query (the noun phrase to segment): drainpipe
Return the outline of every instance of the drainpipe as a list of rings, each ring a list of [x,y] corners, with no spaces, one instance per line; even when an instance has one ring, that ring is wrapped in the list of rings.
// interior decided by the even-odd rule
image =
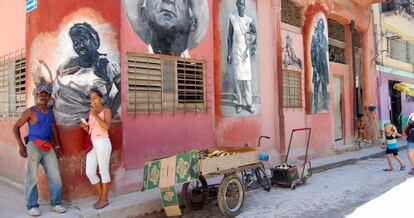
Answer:
[[[358,78],[357,72],[357,68],[355,60],[355,41],[354,37],[355,29],[355,23],[352,19],[350,23],[351,39],[352,59],[353,79],[353,86],[354,106],[354,129],[356,134],[357,132],[357,119],[359,102],[358,87],[356,83]]]
[[[273,84],[275,84],[278,91],[278,95],[276,96],[278,104],[277,113],[279,118],[278,123],[278,129],[274,132],[279,131],[279,139],[281,163],[284,163],[286,159],[285,135],[285,127],[284,123],[285,123],[283,103],[283,84],[282,59],[282,47],[280,38],[281,36],[281,16],[275,16],[277,11],[281,15],[281,0],[273,0],[272,3],[273,14],[275,23],[275,28],[274,32],[273,43],[275,47],[276,52],[276,58],[273,59],[273,66],[277,66],[276,67],[277,82]]]

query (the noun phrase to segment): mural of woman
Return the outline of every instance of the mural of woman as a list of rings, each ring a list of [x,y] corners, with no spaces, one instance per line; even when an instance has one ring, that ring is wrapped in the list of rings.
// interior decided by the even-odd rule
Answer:
[[[120,107],[121,103],[120,96],[120,69],[118,63],[108,60],[103,53],[97,52],[101,42],[98,32],[88,23],[84,22],[74,24],[69,30],[69,34],[76,56],[70,57],[59,66],[56,77],[48,79],[53,85],[53,91],[52,96],[54,103],[54,113],[57,124],[61,126],[77,126],[81,118],[86,118],[90,109],[89,92],[92,88],[97,88],[103,93],[107,107],[111,108],[115,120],[120,120]],[[48,69],[47,65],[40,61],[35,61],[33,65],[32,72],[35,81],[45,79],[39,79],[43,73],[37,72],[40,70]]]
[[[124,0],[124,9],[131,25],[136,34],[148,45],[147,52],[152,53],[189,57],[188,50],[196,47],[203,38],[207,32],[209,24],[208,0],[177,0],[173,1],[169,0]]]
[[[328,47],[327,32],[325,29],[325,22],[323,18],[319,18],[316,23],[312,36],[311,43],[311,49],[312,75],[313,92],[312,109],[312,113],[329,112],[329,95],[328,90],[329,80],[328,57]]]

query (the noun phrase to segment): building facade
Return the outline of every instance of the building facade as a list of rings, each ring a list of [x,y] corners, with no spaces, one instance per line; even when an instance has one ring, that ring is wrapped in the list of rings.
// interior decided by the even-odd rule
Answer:
[[[371,64],[374,55],[374,27],[370,4],[375,1],[245,0],[156,1],[142,0],[107,1],[104,5],[89,1],[56,2],[51,0],[38,0],[38,7],[26,15],[24,106],[28,107],[34,104],[33,89],[42,82],[53,85],[54,110],[64,154],[60,167],[66,198],[76,198],[90,195],[94,192],[85,175],[85,155],[82,147],[86,134],[78,126],[80,118],[87,116],[88,106],[87,96],[91,88],[96,87],[103,92],[114,117],[110,132],[113,147],[111,161],[112,193],[117,194],[138,190],[142,180],[143,166],[146,161],[187,151],[215,146],[256,146],[259,135],[266,135],[272,138],[262,142],[261,151],[270,154],[270,165],[283,162],[292,129],[310,127],[312,131],[310,142],[310,154],[312,158],[331,155],[345,147],[354,144],[356,114],[365,111],[367,105],[376,105],[375,65]],[[23,173],[23,160],[19,158],[11,131],[3,131],[0,144],[4,149],[0,174],[21,184]],[[304,158],[306,135],[301,132],[292,139],[291,159]],[[93,68],[82,67],[82,56],[89,52],[98,52],[100,57]],[[4,111],[0,126],[10,130],[17,117]],[[84,37],[74,41],[76,32],[82,32]],[[18,166],[13,172],[6,166],[11,164]],[[47,185],[43,179],[40,188],[45,189]]]
[[[413,112],[414,106],[414,99],[404,93],[394,89],[394,85],[401,82],[412,83],[414,82],[413,66],[414,62],[414,40],[413,42],[414,33],[410,27],[414,25],[412,21],[414,13],[414,5],[408,1],[388,1],[384,3],[374,5],[377,45],[377,56],[376,60],[377,66],[378,94],[380,124],[382,129],[385,122],[389,122],[393,124],[401,131],[405,126],[409,115]]]

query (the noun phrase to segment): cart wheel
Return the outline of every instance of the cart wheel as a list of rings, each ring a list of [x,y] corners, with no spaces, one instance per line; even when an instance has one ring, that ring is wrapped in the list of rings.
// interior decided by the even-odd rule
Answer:
[[[307,178],[305,177],[302,178],[302,183],[306,184],[305,183],[307,182]]]
[[[254,180],[254,173],[253,169],[245,169],[247,170],[242,170],[241,173],[241,178],[246,188],[252,184]]]
[[[189,182],[183,184],[182,191],[182,196],[184,203],[184,205],[188,208],[192,210],[197,210],[201,208],[203,204],[207,197],[207,195],[205,191],[203,193],[203,188],[206,188],[208,185],[206,179],[202,176],[200,176],[198,180],[196,180]]]
[[[296,184],[291,184],[291,190],[295,190],[296,188]]]
[[[260,186],[264,188],[264,190],[269,191],[271,190],[271,184],[267,174],[265,171],[265,169],[261,167],[259,167],[254,170],[255,172],[256,177],[257,181],[260,185]]]
[[[243,205],[244,201],[245,193],[245,188],[243,183],[237,175],[231,174],[232,175],[225,176],[221,182],[219,187],[218,196],[217,196],[219,207],[222,213],[228,216],[233,217],[239,214]]]

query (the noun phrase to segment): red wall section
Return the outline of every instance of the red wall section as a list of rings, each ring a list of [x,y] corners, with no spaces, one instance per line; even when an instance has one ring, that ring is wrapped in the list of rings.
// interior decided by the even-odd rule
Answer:
[[[28,82],[27,87],[28,106],[33,105],[33,97],[31,91],[33,87],[33,80],[30,67],[33,59],[43,60],[50,68],[54,72],[62,64],[64,60],[58,56],[56,50],[60,47],[62,43],[72,43],[69,41],[60,42],[62,34],[69,34],[66,32],[61,32],[65,26],[75,23],[94,21],[95,23],[108,25],[115,31],[114,35],[107,36],[105,33],[100,33],[101,43],[102,48],[103,39],[107,37],[114,37],[110,43],[115,43],[114,47],[119,47],[120,11],[120,1],[114,0],[99,4],[95,1],[68,1],[38,0],[38,8],[28,14],[27,19],[27,31],[26,37],[27,57],[27,77]],[[59,126],[59,134],[64,156],[63,161],[59,162],[60,171],[63,183],[63,196],[65,199],[82,197],[90,195],[94,193],[94,189],[88,180],[85,174],[85,156],[83,148],[85,132],[78,127],[64,128]],[[110,137],[112,144],[112,153],[110,166],[113,179],[113,173],[121,164],[122,131],[122,127],[121,123],[113,123],[110,130]],[[39,186],[41,198],[47,198],[47,182],[45,178],[41,177]]]
[[[189,52],[192,59],[205,60],[207,65],[206,69],[208,109],[207,112],[197,113],[191,112],[181,113],[165,113],[161,114],[157,113],[128,113],[126,104],[127,88],[122,89],[122,95],[123,133],[124,137],[123,142],[123,165],[126,170],[141,169],[147,160],[164,157],[193,149],[210,147],[214,145],[213,122],[213,103],[214,99],[213,80],[213,59],[214,55],[213,50],[213,22],[212,15],[213,1],[209,1],[209,9],[210,19],[207,33],[198,46],[191,50]],[[122,78],[122,84],[126,84],[127,80],[126,70],[127,68],[127,52],[131,52],[146,53],[147,47],[135,33],[132,28],[125,13],[124,8],[121,8],[121,69],[123,69]]]

